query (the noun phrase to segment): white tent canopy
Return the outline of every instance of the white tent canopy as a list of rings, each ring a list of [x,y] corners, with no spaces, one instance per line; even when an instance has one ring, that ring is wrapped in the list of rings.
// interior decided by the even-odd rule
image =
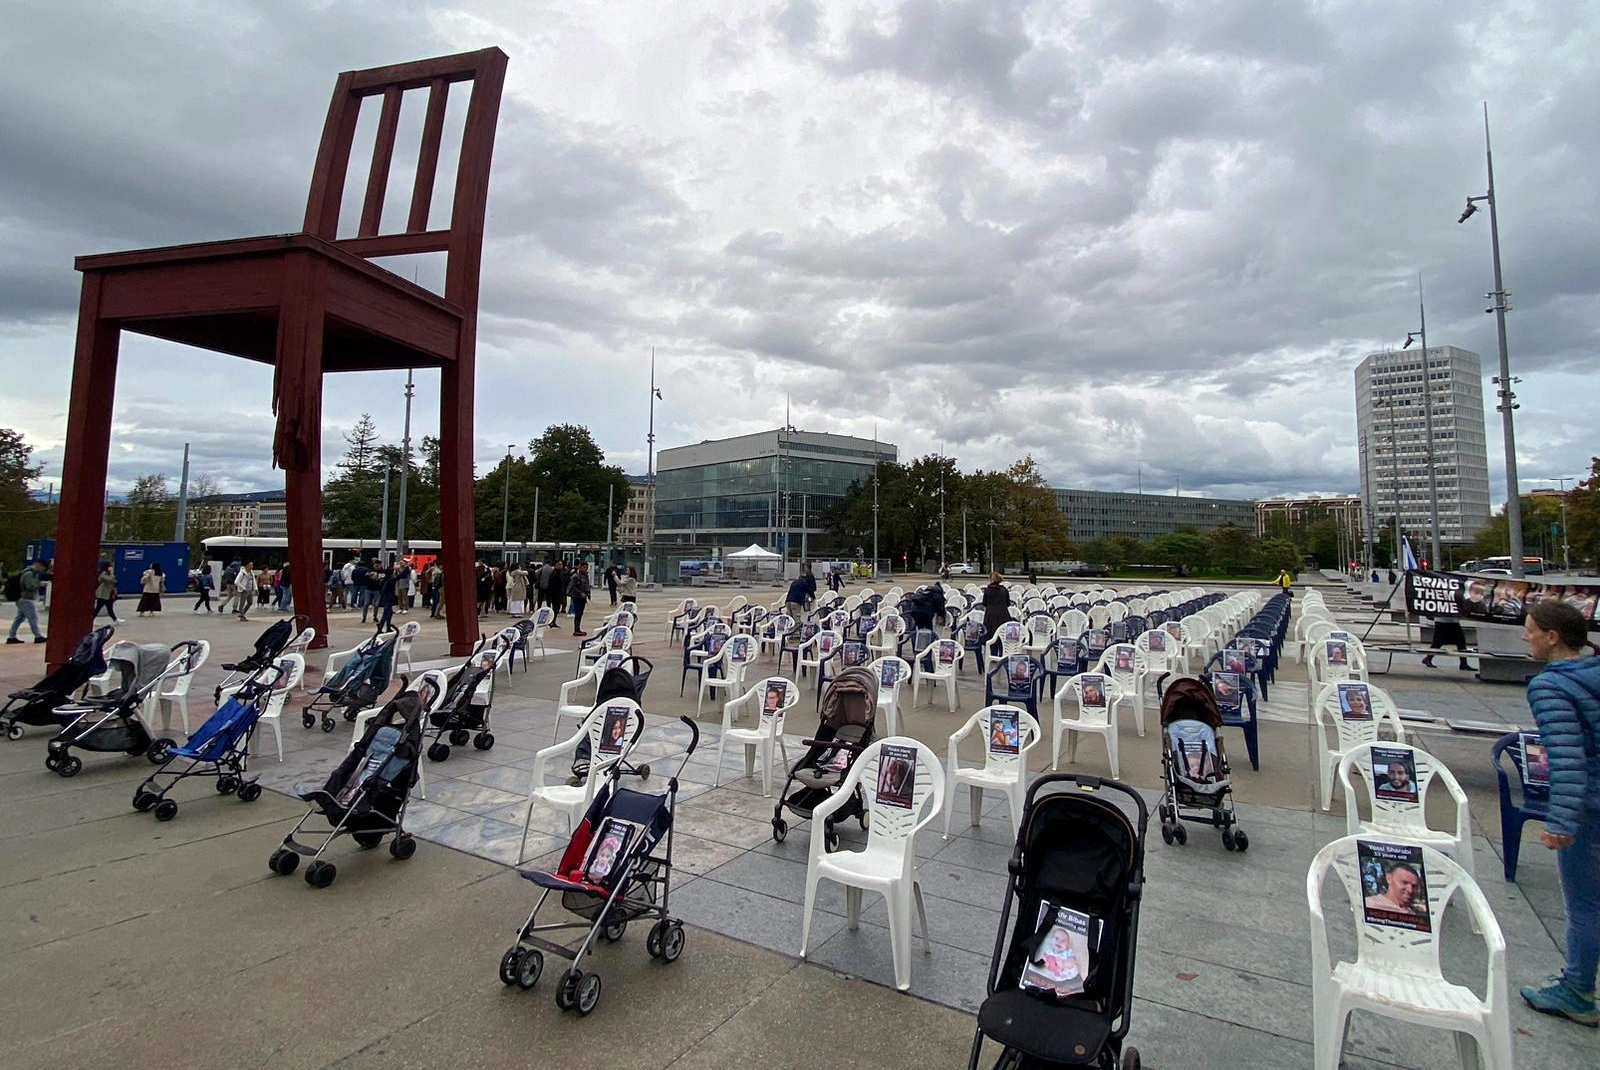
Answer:
[[[758,544],[753,543],[745,549],[724,555],[726,559],[748,562],[777,561],[781,559],[779,554],[764,549]]]

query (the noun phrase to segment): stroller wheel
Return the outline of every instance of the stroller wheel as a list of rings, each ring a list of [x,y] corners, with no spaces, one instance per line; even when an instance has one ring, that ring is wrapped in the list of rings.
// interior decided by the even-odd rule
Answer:
[[[312,863],[305,872],[305,880],[311,887],[320,889],[325,888],[332,884],[336,877],[337,870],[335,864],[319,860]]]
[[[490,749],[494,746],[495,738],[491,732],[483,731],[474,736],[472,741],[475,749],[482,751],[486,751]]]
[[[580,979],[577,986],[575,1000],[575,1008],[580,1016],[586,1016],[594,1010],[600,997],[602,982],[597,973],[585,973]]]
[[[536,984],[542,974],[544,959],[542,952],[537,949],[527,949],[521,953],[514,972],[514,983],[523,990],[531,990]]]
[[[1249,844],[1248,834],[1241,830],[1234,831],[1234,838],[1236,849],[1241,852],[1248,850]]]
[[[147,812],[154,808],[159,800],[159,796],[152,792],[142,789],[133,796],[132,807],[139,812]]]
[[[637,767],[636,772],[641,779],[648,779],[651,774],[651,766],[647,763]]]
[[[325,715],[322,719],[321,728],[326,733],[331,733],[336,725],[336,723],[331,715]]]
[[[1124,1050],[1123,1056],[1121,1062],[1121,1070],[1141,1070],[1141,1060],[1139,1052],[1136,1048],[1130,1047]]]
[[[149,744],[148,748],[144,753],[148,760],[155,765],[163,765],[170,759],[172,751],[176,745],[175,741],[169,738],[163,737],[155,740]]]
[[[24,735],[24,729],[21,724],[13,723],[7,729],[6,734],[8,740],[15,741],[22,739]]]
[[[1232,852],[1237,849],[1236,838],[1232,829],[1226,828],[1222,831],[1221,837],[1222,843],[1227,851]]]
[[[427,754],[428,758],[432,761],[437,762],[445,761],[449,756],[451,749],[449,745],[442,742],[435,742],[428,747]]]
[[[607,942],[614,943],[622,939],[626,932],[628,921],[622,920],[607,921],[600,933]]]
[[[686,941],[685,932],[680,922],[666,922],[667,928],[660,940],[661,952],[661,957],[664,962],[671,963],[675,961],[681,956]]]
[[[558,1008],[564,1011],[572,1009],[575,1003],[577,988],[583,976],[583,972],[575,967],[570,969],[563,975],[555,994],[555,1000]]]
[[[261,796],[263,790],[260,784],[256,782],[251,782],[240,785],[237,791],[237,796],[240,801],[248,803],[255,801]]]
[[[520,946],[513,946],[505,952],[500,961],[498,972],[498,977],[503,984],[509,986],[516,983],[517,975],[519,971],[521,958],[524,952]]]
[[[154,809],[154,814],[158,821],[165,822],[169,821],[176,817],[179,809],[178,805],[175,801],[168,799],[160,802]]]
[[[666,923],[664,919],[651,927],[646,939],[646,950],[652,959],[659,958],[661,954],[661,936]]]
[[[56,771],[61,777],[68,778],[75,776],[82,769],[82,760],[72,755],[67,755],[59,760]]]
[[[59,759],[57,755],[48,753],[45,762],[46,768],[53,772],[58,770],[59,766]]]
[[[225,775],[218,778],[215,784],[215,789],[218,794],[225,795],[232,794],[238,790],[239,786],[239,779],[231,775]]]
[[[299,853],[281,846],[269,859],[269,869],[274,873],[281,876],[291,875],[299,866]]]
[[[829,852],[834,852],[839,848],[840,838],[838,831],[831,824],[827,824],[824,831],[824,837],[825,849]]]
[[[1164,844],[1170,846],[1174,843],[1174,838],[1172,826],[1165,823],[1161,825],[1160,832]]]
[[[383,841],[384,835],[380,832],[358,832],[352,834],[352,838],[359,847],[364,850],[375,848]]]
[[[344,720],[349,723],[353,723],[356,718],[357,710],[353,707],[344,709]]]
[[[400,835],[390,842],[390,852],[393,858],[403,861],[412,857],[416,850],[416,841],[414,837],[409,835]]]
[[[468,730],[462,728],[458,728],[451,731],[449,735],[450,743],[456,746],[463,746],[468,743],[471,735]]]
[[[867,810],[863,807],[857,815],[858,824],[862,831],[866,831],[868,827],[869,821]]]
[[[305,711],[302,716],[303,727],[309,729],[315,727],[317,720],[316,715],[309,711]]]
[[[1178,845],[1182,846],[1187,844],[1187,831],[1185,827],[1180,824],[1173,827],[1173,835]]]
[[[787,822],[781,818],[774,818],[772,821],[772,835],[774,842],[783,842],[786,838],[788,830]]]

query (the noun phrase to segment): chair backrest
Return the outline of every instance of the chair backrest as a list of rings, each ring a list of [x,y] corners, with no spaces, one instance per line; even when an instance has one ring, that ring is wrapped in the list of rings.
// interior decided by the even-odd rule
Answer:
[[[794,630],[796,622],[793,617],[786,613],[777,613],[766,620],[766,637],[775,639],[784,637]]]
[[[1318,733],[1326,740],[1325,725],[1332,724],[1336,730],[1337,750],[1343,752],[1360,745],[1379,741],[1381,729],[1386,723],[1394,733],[1396,742],[1405,742],[1405,731],[1393,700],[1381,688],[1364,681],[1332,681],[1322,685],[1312,703],[1312,711]]]
[[[1039,662],[1030,655],[1019,653],[1006,656],[996,661],[988,676],[988,687],[991,693],[1014,699],[1032,699],[1037,686],[1042,668]],[[999,686],[995,686],[997,674]]]
[[[1145,671],[1159,673],[1167,671],[1170,666],[1174,647],[1177,643],[1165,629],[1151,629],[1142,633],[1135,641],[1135,647],[1143,656],[1145,663]]]
[[[1041,731],[1037,720],[1021,707],[1007,704],[994,704],[979,710],[968,720],[968,726],[977,728],[982,734],[985,753],[984,768],[987,772],[1015,777],[1026,777],[1026,753],[1040,739]]]
[[[547,605],[539,608],[535,613],[532,619],[534,625],[537,631],[549,626],[555,620],[555,610]]]
[[[809,656],[802,650],[801,657],[802,661],[814,663],[831,656],[838,647],[841,641],[840,633],[831,629],[821,629],[805,645],[811,647]]]
[[[305,660],[303,654],[281,654],[274,662],[283,671],[273,685],[266,704],[262,709],[263,714],[280,715],[283,708],[292,689],[300,685],[304,676]]]
[[[759,704],[760,714],[760,725],[763,731],[770,731],[779,736],[783,735],[786,712],[798,703],[800,696],[799,688],[795,683],[782,676],[771,676],[757,682],[746,694],[754,694]]]
[[[907,662],[896,656],[883,656],[871,662],[867,667],[878,679],[880,699],[887,695],[893,696],[901,684],[911,676],[911,667]]]
[[[1504,801],[1519,809],[1531,807],[1537,812],[1547,810],[1550,797],[1548,751],[1537,732],[1514,732],[1503,736],[1493,745],[1490,758],[1502,787]],[[1509,787],[1514,781],[1520,789],[1522,802],[1518,804]],[[1502,759],[1513,767],[1508,771],[1502,764]]]
[[[957,672],[964,653],[961,643],[957,640],[945,638],[936,640],[919,652],[918,664],[924,677],[930,673],[944,675]]]
[[[1135,675],[1144,671],[1143,657],[1134,643],[1117,643],[1108,647],[1099,658],[1097,665],[1097,671],[1110,675],[1127,689],[1132,690]]]
[[[330,103],[313,172],[303,230],[361,257],[380,257],[442,251],[448,255],[444,299],[475,316],[478,302],[479,276],[490,167],[507,56],[493,47],[473,52],[340,74]],[[419,155],[403,230],[382,234],[383,210],[403,98],[408,91],[428,91]],[[339,224],[345,183],[362,104],[368,96],[382,99],[359,224],[353,237],[339,239]],[[465,82],[472,86],[461,138],[448,228],[431,227],[432,203],[451,85]]]
[[[1021,621],[1011,620],[1003,623],[996,629],[995,638],[1001,645],[1002,654],[1008,655],[1020,651],[1025,641],[1026,633]]]
[[[757,647],[754,636],[742,634],[732,636],[723,651],[723,655],[727,664],[731,666],[746,666],[755,660]]]
[[[937,756],[925,745],[908,737],[894,736],[874,742],[861,753],[839,791],[847,796],[860,785],[868,817],[867,851],[887,849],[901,855],[909,863],[909,853],[914,833],[934,817],[943,806],[945,771]]]
[[[1313,687],[1320,683],[1343,681],[1363,680],[1367,679],[1367,664],[1364,649],[1358,640],[1324,639],[1313,646],[1308,675]]]
[[[1055,621],[1041,610],[1029,616],[1026,622],[1027,631],[1031,642],[1042,647],[1048,644],[1055,634]]]
[[[1348,750],[1341,761],[1339,775],[1345,786],[1347,811],[1353,825],[1357,817],[1350,778],[1358,770],[1366,787],[1370,827],[1404,837],[1410,831],[1429,830],[1426,817],[1427,793],[1433,782],[1437,779],[1455,799],[1465,799],[1460,787],[1444,764],[1424,750],[1397,741],[1360,744]]]
[[[1059,617],[1058,634],[1078,636],[1089,629],[1089,615],[1080,609],[1067,609]]]
[[[1089,672],[1074,676],[1066,681],[1065,688],[1071,691],[1080,709],[1080,720],[1087,724],[1109,724],[1110,711],[1123,697],[1123,688],[1114,678],[1100,672]]]

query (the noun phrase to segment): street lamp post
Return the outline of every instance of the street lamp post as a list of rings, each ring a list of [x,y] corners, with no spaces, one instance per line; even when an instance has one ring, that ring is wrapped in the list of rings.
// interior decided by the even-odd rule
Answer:
[[[509,501],[510,483],[514,444],[508,444],[503,477],[503,510],[502,533],[500,548],[500,566],[505,567],[508,539]]]
[[[1393,513],[1395,528],[1393,542],[1393,560],[1397,566],[1403,567],[1404,561],[1402,550],[1399,449],[1397,417],[1396,409],[1409,404],[1404,400],[1392,397],[1381,402],[1389,409],[1391,466],[1392,475]]]
[[[1483,196],[1467,198],[1466,206],[1457,223],[1464,222],[1477,211],[1477,202],[1486,202],[1489,208],[1494,284],[1494,290],[1486,295],[1494,304],[1484,311],[1496,314],[1499,374],[1494,380],[1500,401],[1496,409],[1502,415],[1503,438],[1507,484],[1507,517],[1511,573],[1519,580],[1525,576],[1524,550],[1516,456],[1513,412],[1518,407],[1512,387],[1519,380],[1510,375],[1505,315],[1511,310],[1507,300],[1510,295],[1503,284],[1487,103],[1482,106],[1484,114],[1487,190]]]
[[[414,391],[414,370],[409,368],[406,385],[402,444],[401,477],[398,497],[396,546],[398,554],[403,559],[406,555],[406,532],[409,471],[411,456],[411,414]]]
[[[1376,520],[1375,500],[1373,494],[1373,475],[1372,470],[1376,461],[1376,448],[1368,459],[1368,439],[1364,434],[1360,439],[1360,446],[1365,463],[1364,468],[1364,486],[1365,500],[1363,507],[1366,522],[1363,541],[1365,557],[1364,564],[1365,570],[1369,572],[1375,565],[1374,547],[1376,538],[1375,524]]]
[[[386,565],[388,557],[388,534],[390,483],[392,465],[385,465],[382,498],[382,513],[380,525],[380,563]]]
[[[656,384],[655,371],[655,348],[651,348],[651,370],[648,429],[647,434],[647,483],[648,487],[647,518],[644,546],[644,577],[647,584],[653,581],[653,556],[652,552],[656,514],[656,484],[654,464],[654,447],[655,437],[653,427],[655,401],[663,398]]]
[[[1430,510],[1430,566],[1440,568],[1442,558],[1436,459],[1433,425],[1434,387],[1431,377],[1431,361],[1426,336],[1425,305],[1422,294],[1422,283],[1420,273],[1418,279],[1419,301],[1419,328],[1417,332],[1408,332],[1403,349],[1410,346],[1415,339],[1421,346],[1423,378],[1423,408],[1426,443],[1425,461],[1427,468]]]
[[[947,563],[946,550],[945,522],[946,518],[945,501],[945,479],[943,445],[941,442],[940,457],[940,481],[939,485],[940,505],[940,523],[939,562],[941,571]]]
[[[1576,481],[1569,477],[1558,477],[1557,482],[1561,484],[1561,515],[1563,572],[1570,572],[1570,544],[1568,530],[1568,491],[1565,484]]]

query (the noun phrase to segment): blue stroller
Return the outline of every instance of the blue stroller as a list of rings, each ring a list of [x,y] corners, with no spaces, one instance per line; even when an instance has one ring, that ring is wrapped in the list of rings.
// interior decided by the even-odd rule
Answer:
[[[158,821],[167,822],[176,816],[180,805],[165,795],[180,782],[191,777],[215,777],[215,791],[222,796],[233,794],[243,803],[255,802],[263,792],[259,782],[246,779],[249,743],[274,688],[285,672],[280,666],[273,665],[256,671],[183,745],[167,749],[165,762],[135,790],[131,806],[139,812],[153,812]],[[180,762],[188,762],[182,769],[173,767]]]
[[[305,728],[314,728],[320,713],[322,731],[331,732],[335,726],[334,711],[342,709],[344,720],[353,723],[358,712],[374,705],[392,682],[398,631],[378,632],[360,645],[343,666],[330,678],[323,683],[303,711],[302,721]]]

